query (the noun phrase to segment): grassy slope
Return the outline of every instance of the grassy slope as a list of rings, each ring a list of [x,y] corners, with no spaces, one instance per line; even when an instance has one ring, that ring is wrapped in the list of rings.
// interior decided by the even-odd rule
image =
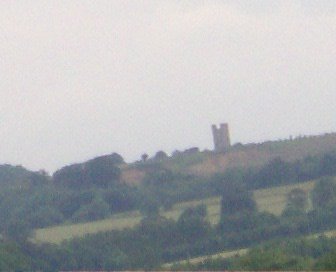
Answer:
[[[47,228],[39,229],[35,231],[35,235],[32,240],[36,242],[42,242],[59,243],[67,239],[101,231],[123,229],[127,227],[133,227],[141,221],[142,217],[139,212],[135,211],[133,212],[123,213],[112,216],[111,218],[92,222],[77,224],[56,226]],[[308,192],[314,187],[314,181],[304,183],[263,189],[254,191],[254,196],[260,211],[267,211],[279,215],[285,207],[286,199],[286,194],[294,188],[300,188]],[[216,224],[219,220],[220,206],[220,198],[218,197],[208,198],[208,199],[178,203],[170,210],[162,213],[163,216],[176,220],[185,208],[194,206],[203,203],[207,206],[209,220],[212,224]]]

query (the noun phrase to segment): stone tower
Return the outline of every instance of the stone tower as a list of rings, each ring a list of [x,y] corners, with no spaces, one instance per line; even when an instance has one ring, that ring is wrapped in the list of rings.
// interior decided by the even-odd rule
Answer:
[[[212,125],[212,129],[214,144],[214,151],[217,152],[227,152],[230,146],[230,141],[228,124],[226,123],[222,123],[218,129],[216,125]]]

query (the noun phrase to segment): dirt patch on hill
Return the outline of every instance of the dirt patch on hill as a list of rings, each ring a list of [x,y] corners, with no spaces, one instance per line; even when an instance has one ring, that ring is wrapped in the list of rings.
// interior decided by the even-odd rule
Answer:
[[[237,148],[233,147],[228,153],[217,153],[209,152],[199,153],[184,157],[178,158],[171,158],[167,161],[161,164],[161,167],[184,173],[188,173],[199,176],[210,176],[216,173],[224,173],[228,168],[242,167],[247,168],[261,166],[275,158],[280,157],[282,160],[290,162],[304,158],[307,156],[321,155],[336,149],[336,133],[317,136],[302,137],[294,139],[282,140],[271,142],[266,142],[258,144],[248,144]],[[125,167],[122,171],[122,180],[128,184],[136,185],[142,180],[148,171],[153,171],[149,165],[143,169]]]
[[[212,154],[207,157],[203,162],[192,166],[188,169],[190,173],[201,176],[207,176],[211,175],[215,173],[221,173],[226,171],[227,169],[237,167],[249,167],[262,165],[271,159],[271,155],[259,150],[250,150],[248,151],[237,151],[224,154]]]
[[[261,166],[273,159],[279,157],[285,161],[292,162],[296,160],[302,159],[308,156],[321,155],[336,149],[336,133],[331,134],[327,134],[319,136],[302,137],[292,140],[287,140],[272,142],[267,142],[259,144],[249,144],[244,146],[239,150],[232,150],[224,154],[210,154],[201,162],[192,166],[188,169],[190,173],[201,176],[208,176],[215,173],[221,173],[230,168],[239,167],[250,167]]]
[[[132,168],[127,168],[122,170],[121,178],[124,183],[131,185],[138,185],[139,183],[144,177],[146,173],[145,172],[138,169]]]

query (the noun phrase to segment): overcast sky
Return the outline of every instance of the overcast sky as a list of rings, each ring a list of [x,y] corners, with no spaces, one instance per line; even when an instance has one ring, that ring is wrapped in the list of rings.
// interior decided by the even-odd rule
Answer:
[[[81,0],[75,1],[1,0],[0,7],[0,163],[20,164],[32,170],[45,169],[50,172],[67,164],[83,161],[98,155],[117,152],[130,162],[136,160],[145,152],[152,156],[158,150],[169,152],[195,146],[205,149],[213,149],[210,127],[212,123],[229,122],[232,142],[260,142],[270,139],[280,139],[300,135],[319,134],[336,130],[336,0],[279,1],[258,0],[198,1],[125,1],[89,1]]]

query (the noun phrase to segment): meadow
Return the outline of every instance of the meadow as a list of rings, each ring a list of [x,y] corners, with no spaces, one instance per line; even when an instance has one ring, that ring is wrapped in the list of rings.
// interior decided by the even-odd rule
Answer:
[[[54,226],[35,230],[31,240],[36,243],[41,243],[45,242],[58,244],[65,240],[90,234],[96,233],[101,231],[120,230],[133,227],[141,221],[142,217],[139,211],[134,211],[130,212],[117,214],[107,219],[91,222]],[[266,211],[279,216],[285,207],[287,194],[294,188],[299,188],[307,192],[311,191],[316,183],[312,181],[302,183],[257,190],[253,192],[259,211]],[[167,218],[176,220],[186,208],[195,206],[201,204],[207,205],[208,219],[212,224],[217,224],[219,221],[220,209],[220,197],[213,197],[205,199],[178,203],[174,205],[170,210],[161,212],[161,215]]]

